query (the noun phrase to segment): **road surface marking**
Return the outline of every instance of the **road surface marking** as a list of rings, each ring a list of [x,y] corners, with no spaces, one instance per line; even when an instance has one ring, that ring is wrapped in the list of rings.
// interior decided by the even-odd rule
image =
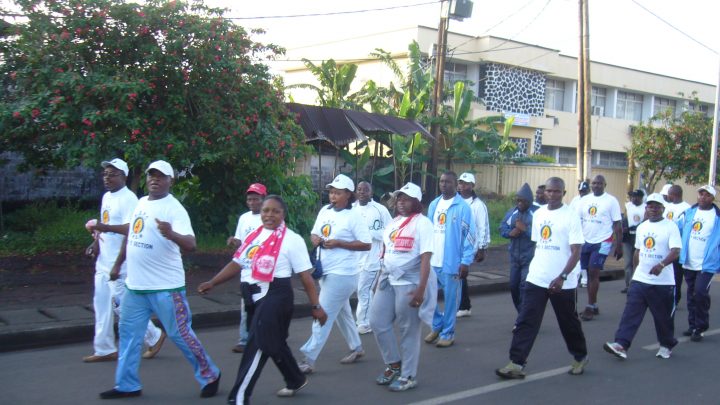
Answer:
[[[645,350],[650,350],[650,351],[659,349],[660,346],[658,342],[653,344],[644,346],[641,348]],[[706,336],[710,336],[720,334],[720,329],[716,329],[712,330],[704,331],[703,335]],[[684,343],[690,341],[690,337],[683,336],[678,338],[678,343]]]

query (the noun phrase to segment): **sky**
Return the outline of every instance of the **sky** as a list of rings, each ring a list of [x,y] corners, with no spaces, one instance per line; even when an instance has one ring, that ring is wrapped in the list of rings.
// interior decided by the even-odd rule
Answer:
[[[720,0],[589,0],[590,54],[592,60],[710,84],[717,84],[719,75],[720,29],[717,19],[720,14]],[[278,44],[288,49],[298,48],[334,39],[341,39],[417,25],[437,27],[440,14],[440,2],[431,0],[366,0],[362,1],[332,0],[265,0],[256,2],[221,0],[206,0],[206,4],[231,9],[225,16],[237,18],[236,23],[247,28],[264,28],[268,33],[254,37],[258,42]],[[473,17],[462,22],[451,20],[449,30],[475,36],[492,35],[559,50],[563,54],[576,57],[578,53],[578,0],[474,0]],[[395,9],[360,12],[342,15],[274,18],[257,18],[262,17],[367,10],[399,6],[409,6]]]

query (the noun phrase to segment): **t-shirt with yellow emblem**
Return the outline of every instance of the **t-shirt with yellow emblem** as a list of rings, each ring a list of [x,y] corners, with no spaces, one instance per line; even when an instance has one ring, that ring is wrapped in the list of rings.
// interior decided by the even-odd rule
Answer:
[[[672,248],[681,248],[682,244],[679,229],[673,222],[664,218],[657,222],[645,221],[638,226],[636,236],[635,248],[639,250],[639,263],[633,275],[633,280],[647,284],[658,285],[675,285],[674,271],[671,263],[664,267],[660,274],[657,276],[650,274],[650,270],[665,258]]]
[[[138,200],[137,196],[131,191],[126,186],[114,192],[107,192],[103,195],[100,212],[100,222],[109,225],[120,225],[128,223],[128,217],[132,212],[137,204]],[[99,237],[99,245],[100,251],[96,263],[96,272],[110,273],[115,263],[124,239],[124,235],[111,232],[102,232]],[[126,266],[124,262],[120,270],[121,275],[125,274],[126,270]]]

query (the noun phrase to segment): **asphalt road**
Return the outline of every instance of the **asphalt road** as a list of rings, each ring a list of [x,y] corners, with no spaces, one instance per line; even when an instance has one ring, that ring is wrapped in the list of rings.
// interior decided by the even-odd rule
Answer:
[[[655,358],[656,342],[652,319],[648,313],[625,362],[617,359],[602,351],[603,342],[612,340],[626,297],[619,293],[623,281],[602,282],[600,293],[600,317],[583,324],[589,347],[590,363],[583,376],[570,376],[565,373],[572,360],[565,347],[550,307],[526,368],[528,376],[525,380],[502,381],[494,375],[494,369],[506,364],[515,313],[508,292],[473,297],[473,317],[458,319],[456,344],[446,350],[423,344],[417,388],[403,393],[392,393],[374,383],[374,378],[384,368],[372,334],[362,337],[367,356],[354,365],[340,365],[339,360],[348,350],[339,332],[335,330],[317,362],[310,384],[291,399],[275,397],[275,391],[283,386],[282,379],[272,362],[268,362],[253,395],[253,404],[436,404],[452,402],[458,404],[715,404],[720,404],[720,384],[716,383],[720,358],[720,316],[717,309],[711,315],[711,329],[702,343],[692,343],[683,338],[668,361]],[[70,345],[0,354],[0,402],[6,404],[82,404],[107,403],[98,399],[99,392],[112,388],[115,363],[83,364],[80,359],[91,352],[90,344]],[[223,404],[241,357],[229,351],[236,338],[236,327],[200,330],[199,336],[224,373],[218,398],[199,399],[199,387],[193,378],[191,369],[177,349],[168,341],[156,359],[143,361],[141,371],[144,386],[142,397],[121,401],[136,404]],[[306,318],[293,321],[289,343],[295,352],[309,335],[311,321]],[[676,316],[677,335],[687,327],[687,313],[682,305]],[[585,290],[580,290],[580,305],[586,302]],[[718,303],[720,292],[716,286],[712,294]]]

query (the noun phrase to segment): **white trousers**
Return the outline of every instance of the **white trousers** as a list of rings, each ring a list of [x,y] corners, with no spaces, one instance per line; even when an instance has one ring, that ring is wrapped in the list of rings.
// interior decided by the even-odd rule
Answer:
[[[108,273],[102,272],[96,272],[94,280],[94,293],[93,302],[95,317],[94,354],[98,356],[102,356],[117,352],[117,347],[115,341],[114,326],[114,314],[120,315],[120,304],[125,293],[126,289],[123,277],[115,281],[111,281]],[[162,331],[149,320],[144,338],[145,345],[151,346],[158,342]]]
[[[374,269],[362,269],[359,274],[357,296],[358,301],[356,311],[356,322],[357,326],[369,326],[370,321],[369,318],[369,314],[373,297],[373,293],[372,288],[376,281],[379,272],[379,268]]]

